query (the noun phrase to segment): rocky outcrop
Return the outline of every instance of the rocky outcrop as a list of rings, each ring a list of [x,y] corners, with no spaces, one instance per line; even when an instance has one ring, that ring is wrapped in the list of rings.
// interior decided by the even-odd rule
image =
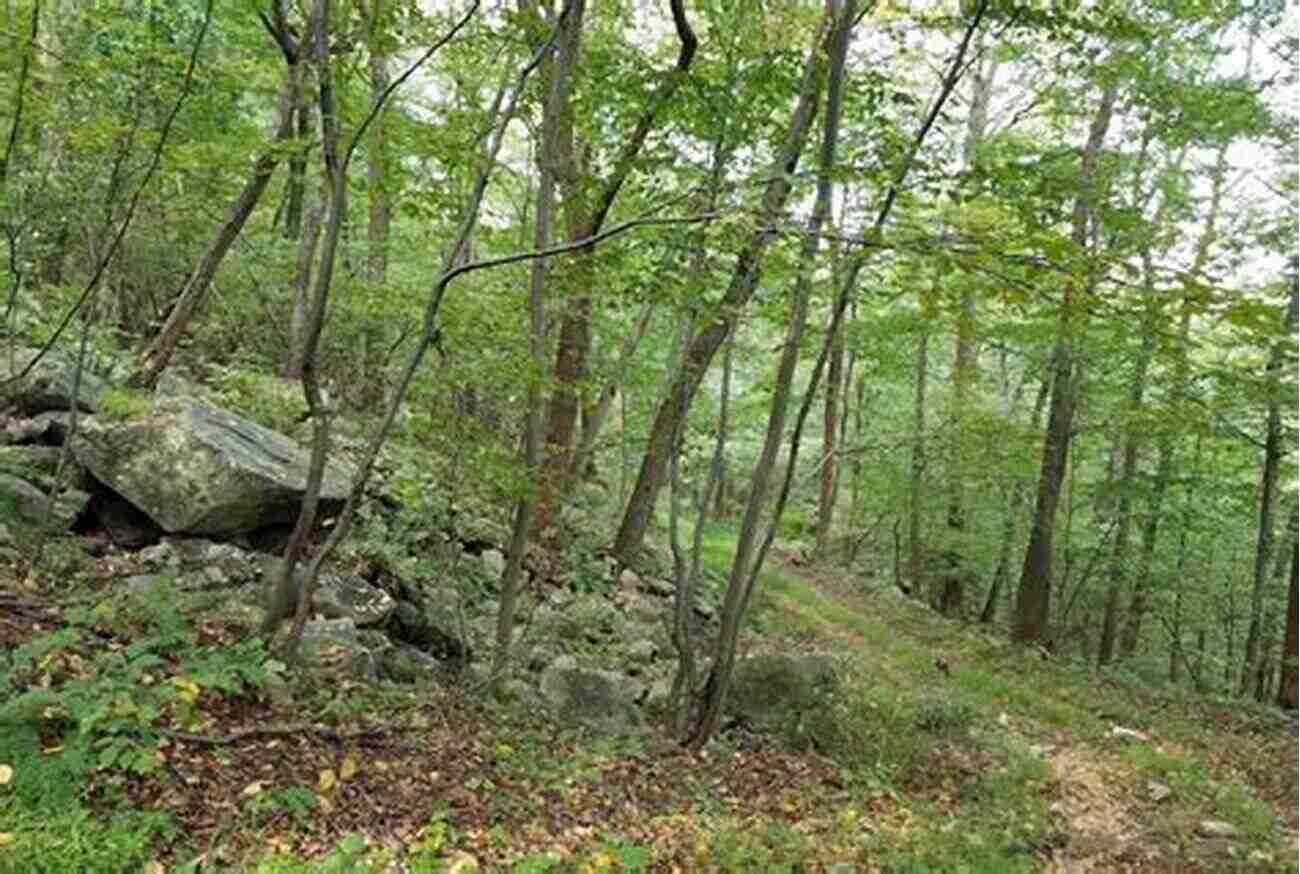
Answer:
[[[11,377],[23,372],[38,354],[36,349],[21,349],[16,352],[11,371],[7,354],[3,356],[3,363],[0,367],[0,390],[4,395],[4,399],[29,416],[48,411],[67,411],[72,406],[74,382],[76,378],[76,359],[72,355],[54,350],[47,352],[25,376],[12,382],[7,382]],[[107,387],[106,381],[83,366],[76,392],[78,408],[85,412],[95,412],[98,400]]]
[[[122,422],[87,421],[74,446],[77,459],[95,477],[152,518],[164,531],[216,536],[227,536],[293,520],[301,505],[309,459],[308,452],[284,436],[203,401],[186,397],[161,400],[148,414]],[[327,465],[321,496],[326,513],[342,505],[354,473],[349,465],[334,463]]]

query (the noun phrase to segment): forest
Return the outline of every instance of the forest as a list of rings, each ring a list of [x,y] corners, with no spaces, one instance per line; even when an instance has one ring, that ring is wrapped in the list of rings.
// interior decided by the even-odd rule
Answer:
[[[4,0],[0,14],[0,765],[0,871],[125,871],[1188,871],[1295,870],[1298,605],[1299,16],[1274,0],[233,0]]]

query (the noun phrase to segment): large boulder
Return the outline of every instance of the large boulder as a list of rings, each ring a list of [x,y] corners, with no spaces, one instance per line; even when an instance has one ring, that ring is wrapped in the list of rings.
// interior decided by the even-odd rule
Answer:
[[[34,349],[19,349],[15,354],[11,370],[8,355],[0,356],[0,390],[6,399],[29,415],[55,410],[68,410],[72,404],[74,383],[76,379],[76,358],[59,351],[52,350],[43,355],[25,376],[10,383],[10,378],[23,372],[39,353]],[[103,379],[83,367],[76,393],[78,408],[86,412],[95,412],[98,400],[108,385]]]
[[[801,715],[819,705],[836,688],[837,678],[834,662],[827,656],[815,654],[801,655],[765,654],[740,660],[736,663],[725,706],[726,712],[760,728],[775,729],[786,727],[797,721]]]
[[[300,509],[310,454],[287,437],[198,399],[179,397],[160,401],[146,415],[120,422],[88,421],[73,447],[79,461],[97,478],[151,517],[165,531],[217,536],[227,536],[293,520]],[[347,495],[354,472],[349,464],[328,463],[321,491],[322,508],[326,513],[338,509]]]
[[[625,734],[637,732],[642,727],[642,718],[636,702],[636,691],[627,678],[616,673],[580,668],[572,656],[564,656],[552,663],[541,675],[539,686],[540,697],[545,705],[561,720],[576,723],[603,732],[614,734]]]

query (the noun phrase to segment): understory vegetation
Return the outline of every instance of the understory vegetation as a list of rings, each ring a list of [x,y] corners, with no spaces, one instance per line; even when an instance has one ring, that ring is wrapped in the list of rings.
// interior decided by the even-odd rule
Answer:
[[[93,0],[5,0],[0,28],[0,873],[764,872],[1295,871],[1300,670],[1297,323],[1300,318],[1296,8],[1273,0],[781,0]]]

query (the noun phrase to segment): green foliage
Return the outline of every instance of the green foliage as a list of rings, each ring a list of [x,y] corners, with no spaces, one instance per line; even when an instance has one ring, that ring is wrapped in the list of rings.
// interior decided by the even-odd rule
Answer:
[[[214,367],[210,379],[215,401],[272,430],[291,436],[299,429],[307,415],[307,408],[299,383],[272,377],[259,370],[245,366]]]
[[[39,731],[57,737],[73,773],[95,769],[148,773],[159,766],[156,725],[167,716],[184,724],[197,718],[197,702],[204,689],[232,692],[264,683],[275,668],[256,639],[223,646],[202,645],[178,606],[181,597],[163,582],[145,591],[133,593],[120,603],[105,599],[92,607],[69,608],[65,617],[71,627],[37,637],[13,651],[0,667],[0,688],[9,691],[0,709],[0,721],[18,733]],[[89,651],[87,641],[106,633],[130,641],[124,647]]]
[[[113,421],[121,421],[146,415],[152,408],[153,404],[151,396],[143,392],[125,387],[114,386],[105,390],[97,400],[97,414]]]

